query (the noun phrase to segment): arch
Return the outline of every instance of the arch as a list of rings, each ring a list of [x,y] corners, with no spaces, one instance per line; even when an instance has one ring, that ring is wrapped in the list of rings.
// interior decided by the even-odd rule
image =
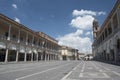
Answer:
[[[117,58],[116,58],[119,62],[120,60],[120,39],[117,34],[115,38],[115,44],[114,42],[116,50],[116,54]]]
[[[0,53],[0,62],[4,62],[5,61],[6,51],[6,44],[4,42],[0,42],[0,50],[1,48]]]
[[[120,38],[118,38],[117,41],[117,48],[119,59],[118,59],[120,62]]]
[[[33,51],[33,61],[36,61],[37,59],[37,53],[38,53],[36,49],[34,47],[32,51]]]
[[[6,44],[4,42],[0,42],[0,48],[5,49],[6,49]]]
[[[106,42],[107,51],[105,52],[110,53],[110,46],[109,41],[107,44]]]
[[[26,61],[31,61],[32,55],[32,51],[30,47],[27,47],[26,50],[27,54],[26,55]]]
[[[10,50],[17,50],[17,48],[15,44],[11,44],[9,47]]]
[[[16,54],[17,50],[16,52],[17,49],[15,44],[11,44],[11,42],[8,47],[9,48],[8,55],[8,60],[9,62],[17,60],[16,59]]]
[[[32,53],[32,52],[31,48],[27,47],[26,50],[27,53]]]
[[[103,46],[103,50],[106,50],[106,43],[104,43]]]
[[[117,42],[118,43],[116,43],[118,51],[120,52],[120,39],[118,37]]]
[[[112,41],[110,39],[109,44],[109,48],[112,49],[114,48],[112,48],[113,44],[112,46]]]
[[[22,46],[20,46],[20,51],[21,53],[25,53],[25,48]]]
[[[117,41],[119,38],[117,34],[115,37],[114,44],[117,45]]]
[[[32,51],[36,54],[37,54],[37,51],[34,47]]]
[[[44,52],[40,49],[38,49],[38,52]]]

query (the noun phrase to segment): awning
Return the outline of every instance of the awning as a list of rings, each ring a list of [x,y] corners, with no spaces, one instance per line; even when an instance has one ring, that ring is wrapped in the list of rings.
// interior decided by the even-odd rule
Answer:
[[[0,42],[0,48],[5,49],[6,49],[6,44],[4,42]]]

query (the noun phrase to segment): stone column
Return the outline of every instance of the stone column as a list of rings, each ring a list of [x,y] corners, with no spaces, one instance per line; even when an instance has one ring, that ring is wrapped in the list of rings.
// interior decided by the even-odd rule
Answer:
[[[20,28],[19,30],[18,39],[18,44],[20,41]]]
[[[108,61],[108,53],[106,53],[106,61]]]
[[[49,53],[48,55],[48,61],[49,59]]]
[[[16,56],[16,62],[18,62],[18,55],[19,53],[17,49]]]
[[[52,55],[51,53],[50,58],[52,61]]]
[[[49,54],[49,60],[51,60],[51,54]]]
[[[33,34],[32,45],[33,47],[34,45],[34,36]]]
[[[38,51],[36,54],[37,56],[36,57],[36,61],[38,61]]]
[[[27,31],[26,38],[26,45],[28,45],[28,33]]]
[[[114,28],[113,19],[111,19],[111,23],[112,31],[112,35],[114,32]]]
[[[5,62],[8,62],[8,47],[6,50]]]
[[[45,54],[45,62],[47,59],[47,54]]]
[[[11,29],[11,25],[10,23],[9,28],[7,40],[10,40]]]
[[[40,54],[41,60],[43,60],[43,56],[41,52]]]
[[[52,60],[52,54],[50,54],[50,60]]]
[[[55,55],[53,53],[53,60],[55,60]]]
[[[31,61],[33,61],[33,51],[31,54]]]
[[[48,54],[46,54],[46,62],[48,59]]]
[[[55,60],[53,59],[54,55],[52,53],[51,57],[52,55],[52,60]]]
[[[56,53],[54,56],[54,60],[56,60]]]
[[[55,61],[56,59],[56,53],[55,55]]]
[[[115,65],[117,63],[118,59],[118,52],[117,45],[114,45],[114,51],[115,61]]]
[[[24,55],[25,54],[24,58],[24,62],[26,62],[26,58],[27,54],[25,51]]]
[[[51,60],[51,54],[49,54],[49,60]]]
[[[52,53],[50,56],[51,61],[52,59],[53,61],[52,57]]]
[[[50,60],[50,53],[49,55],[49,62]]]
[[[120,13],[120,7],[117,11],[117,15],[118,25],[118,29],[120,29],[120,15],[119,17]]]

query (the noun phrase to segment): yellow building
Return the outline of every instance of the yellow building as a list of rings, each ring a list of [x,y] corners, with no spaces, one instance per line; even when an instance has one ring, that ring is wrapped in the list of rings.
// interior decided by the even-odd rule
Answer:
[[[0,62],[11,62],[26,61],[24,62],[28,61],[32,61],[47,60],[58,60],[58,54],[59,56],[58,48],[59,50],[58,45],[58,41],[54,39],[46,34],[42,32],[36,32],[30,29],[23,25],[18,23],[2,14],[0,14]]]
[[[78,60],[84,60],[85,54],[83,53],[78,53]]]
[[[112,61],[116,63],[116,62],[120,62],[120,0],[118,0],[112,10],[109,14],[100,28],[99,29],[98,22],[99,21],[95,20],[93,22],[93,31],[94,41],[92,47],[92,48],[94,59],[106,61]]]
[[[62,60],[77,60],[77,58],[78,50],[67,46],[61,46],[60,50],[62,58]]]

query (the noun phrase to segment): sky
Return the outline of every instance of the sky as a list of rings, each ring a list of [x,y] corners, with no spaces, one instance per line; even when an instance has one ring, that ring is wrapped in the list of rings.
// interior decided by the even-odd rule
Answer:
[[[43,32],[56,39],[57,40],[59,45],[65,45],[79,50],[79,52],[84,53],[91,53],[92,51],[91,45],[92,45],[93,40],[92,23],[94,19],[97,19],[99,23],[99,25],[100,27],[112,9],[115,4],[117,0],[0,0],[0,13],[1,13],[14,20],[19,23],[24,25],[29,28],[35,31],[39,31]]]

